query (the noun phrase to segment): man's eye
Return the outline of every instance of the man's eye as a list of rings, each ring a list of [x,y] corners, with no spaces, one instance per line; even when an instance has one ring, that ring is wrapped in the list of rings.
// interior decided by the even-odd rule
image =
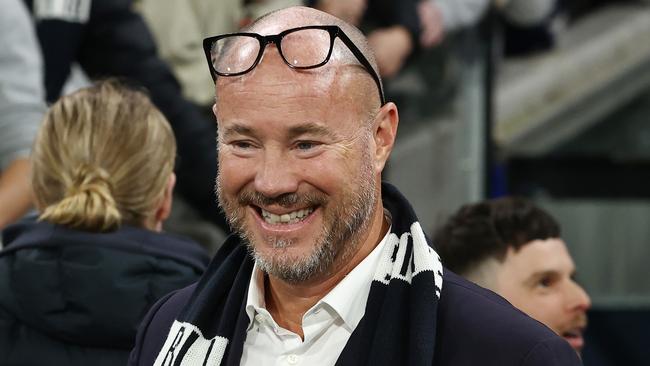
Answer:
[[[309,141],[300,141],[295,144],[295,147],[299,150],[308,150],[313,148],[317,145],[315,142]]]
[[[249,149],[253,147],[253,146],[250,142],[246,141],[235,141],[231,143],[232,146],[238,149]]]
[[[543,277],[545,278],[541,278],[538,283],[538,286],[543,288],[547,288],[551,287],[554,281],[553,280],[551,277]]]

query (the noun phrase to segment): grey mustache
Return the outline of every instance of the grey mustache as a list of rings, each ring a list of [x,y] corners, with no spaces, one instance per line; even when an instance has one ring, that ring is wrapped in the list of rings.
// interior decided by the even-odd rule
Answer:
[[[291,193],[282,194],[275,197],[269,197],[257,192],[247,191],[249,192],[242,192],[238,198],[239,205],[246,205],[265,206],[278,205],[282,207],[289,208],[296,205],[313,206],[325,204],[326,200],[322,195]]]

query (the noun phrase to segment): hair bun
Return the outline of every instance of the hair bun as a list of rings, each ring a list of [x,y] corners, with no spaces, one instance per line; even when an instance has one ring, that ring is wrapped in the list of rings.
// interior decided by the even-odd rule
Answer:
[[[102,196],[106,200],[112,200],[112,186],[108,172],[100,167],[87,164],[80,164],[77,168],[73,170],[71,184],[67,189],[66,198],[77,194],[94,192]]]
[[[81,164],[72,172],[65,196],[62,200],[46,208],[41,216],[42,219],[55,223],[81,229],[96,231],[106,231],[116,229],[121,224],[121,216],[112,193],[113,189],[110,177],[107,171],[100,167],[87,164]]]

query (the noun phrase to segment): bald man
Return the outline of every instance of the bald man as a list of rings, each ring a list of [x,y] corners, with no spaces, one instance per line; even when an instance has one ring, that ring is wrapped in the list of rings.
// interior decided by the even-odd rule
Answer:
[[[408,201],[393,186],[381,182],[381,174],[395,142],[399,114],[394,103],[385,101],[376,63],[361,32],[336,18],[313,9],[298,7],[267,14],[241,33],[216,36],[203,40],[206,58],[216,85],[216,102],[213,108],[218,124],[219,169],[217,187],[219,202],[236,234],[228,238],[200,282],[162,298],[143,320],[130,361],[131,365],[495,365],[580,365],[579,359],[567,343],[545,327],[516,310],[503,299],[444,270],[436,252],[431,248]]]

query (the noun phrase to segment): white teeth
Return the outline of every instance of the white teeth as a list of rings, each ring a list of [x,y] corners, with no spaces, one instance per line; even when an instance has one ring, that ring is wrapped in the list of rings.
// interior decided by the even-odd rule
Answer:
[[[295,223],[300,222],[302,218],[306,217],[313,212],[314,208],[307,208],[280,215],[274,214],[262,209],[262,216],[266,222],[271,224],[284,223],[282,224],[291,223]]]

